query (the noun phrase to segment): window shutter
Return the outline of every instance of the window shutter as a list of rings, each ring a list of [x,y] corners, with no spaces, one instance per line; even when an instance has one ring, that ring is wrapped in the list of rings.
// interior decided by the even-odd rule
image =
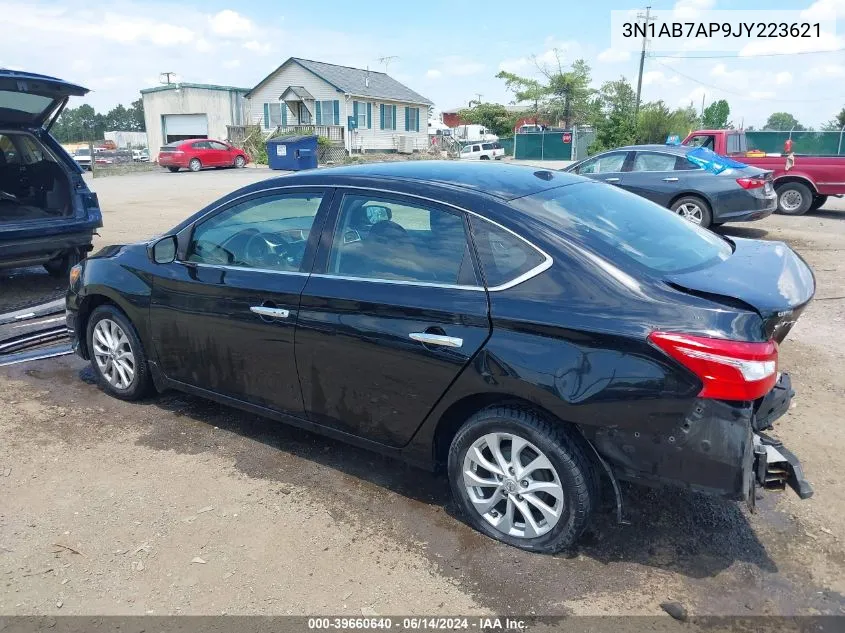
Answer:
[[[281,116],[281,122],[283,126],[287,126],[287,116],[288,108],[286,102],[282,101],[280,102]]]
[[[339,100],[333,100],[333,125],[340,125],[339,104]]]
[[[410,108],[407,106],[404,107],[405,123],[405,132],[410,131]]]
[[[385,114],[385,104],[380,104],[380,129],[384,130],[385,128],[384,116]]]
[[[320,101],[316,101],[316,124],[319,125],[323,125],[322,120],[321,103]]]
[[[357,124],[357,122],[359,111],[359,102],[355,101],[353,101],[353,116]]]
[[[270,103],[264,103],[263,106],[264,125],[264,129],[269,129],[269,121],[270,117],[269,113],[269,109]]]
[[[367,107],[367,128],[370,129],[372,128],[372,105],[369,101],[366,105]]]
[[[392,129],[395,130],[397,129],[396,125],[397,121],[397,106],[393,104],[392,109]]]
[[[415,131],[418,132],[420,131],[420,109],[416,107],[416,118],[415,120],[416,124]]]

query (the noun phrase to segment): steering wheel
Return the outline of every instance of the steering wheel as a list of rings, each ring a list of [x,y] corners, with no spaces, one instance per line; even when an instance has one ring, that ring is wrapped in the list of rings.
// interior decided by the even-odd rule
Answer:
[[[280,233],[254,233],[248,240],[245,246],[244,253],[248,263],[259,263],[273,266],[278,265],[281,260],[289,264],[293,264],[292,257],[295,254],[291,252],[294,241]]]

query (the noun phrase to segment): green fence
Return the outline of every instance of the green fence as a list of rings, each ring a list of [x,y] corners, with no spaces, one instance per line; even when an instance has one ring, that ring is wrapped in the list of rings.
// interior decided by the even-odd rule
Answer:
[[[513,137],[509,138],[500,138],[499,141],[503,148],[506,156],[513,156],[514,141]]]
[[[791,136],[793,143],[793,151],[797,154],[812,154],[845,155],[845,136],[839,132],[793,132]],[[790,132],[760,131],[746,131],[746,136],[748,143],[748,150],[757,149],[770,153],[778,153],[783,152],[785,142],[790,136]]]
[[[516,134],[513,140],[514,144],[513,153],[515,159],[532,160],[571,160],[572,150],[571,133],[567,133],[571,142],[565,143],[563,139],[564,132],[556,131],[554,132],[543,132],[520,134]]]

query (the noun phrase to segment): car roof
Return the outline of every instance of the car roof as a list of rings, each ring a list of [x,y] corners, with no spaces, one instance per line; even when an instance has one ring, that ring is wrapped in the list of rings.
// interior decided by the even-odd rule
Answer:
[[[338,186],[353,184],[355,179],[377,179],[392,180],[397,192],[402,189],[401,182],[424,183],[451,187],[490,195],[507,201],[549,189],[584,181],[583,177],[563,172],[534,167],[481,162],[419,160],[415,161],[374,163],[362,165],[345,166],[306,171],[262,181],[265,185],[269,183],[276,185],[311,184],[315,185]]]
[[[689,146],[679,145],[653,144],[641,144],[639,145],[633,145],[610,149],[601,153],[605,153],[619,151],[652,151],[678,155],[685,155],[694,148]]]

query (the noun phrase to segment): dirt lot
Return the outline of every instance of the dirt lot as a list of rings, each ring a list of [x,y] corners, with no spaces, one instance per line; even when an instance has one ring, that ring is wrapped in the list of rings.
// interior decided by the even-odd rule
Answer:
[[[801,459],[817,494],[803,503],[793,493],[765,494],[753,516],[739,505],[687,493],[626,488],[628,526],[616,526],[611,506],[603,508],[575,551],[555,557],[531,555],[487,540],[454,518],[445,480],[354,448],[173,392],[134,406],[107,397],[92,384],[92,376],[81,359],[66,357],[0,369],[0,614],[280,614],[629,613],[659,614],[659,603],[670,598],[684,603],[692,614],[788,614],[845,613],[845,493],[838,477],[845,469],[845,381],[843,337],[845,298],[845,203],[840,201],[801,219],[776,216],[752,225],[726,228],[728,234],[787,241],[812,264],[818,279],[818,295],[781,349],[782,368],[791,371],[797,392],[794,409],[777,425],[777,433]],[[104,209],[105,225],[97,246],[142,238],[163,231],[219,195],[273,173],[253,169],[195,174],[152,173],[94,180]],[[59,286],[35,270],[0,279],[5,306],[62,291]]]

